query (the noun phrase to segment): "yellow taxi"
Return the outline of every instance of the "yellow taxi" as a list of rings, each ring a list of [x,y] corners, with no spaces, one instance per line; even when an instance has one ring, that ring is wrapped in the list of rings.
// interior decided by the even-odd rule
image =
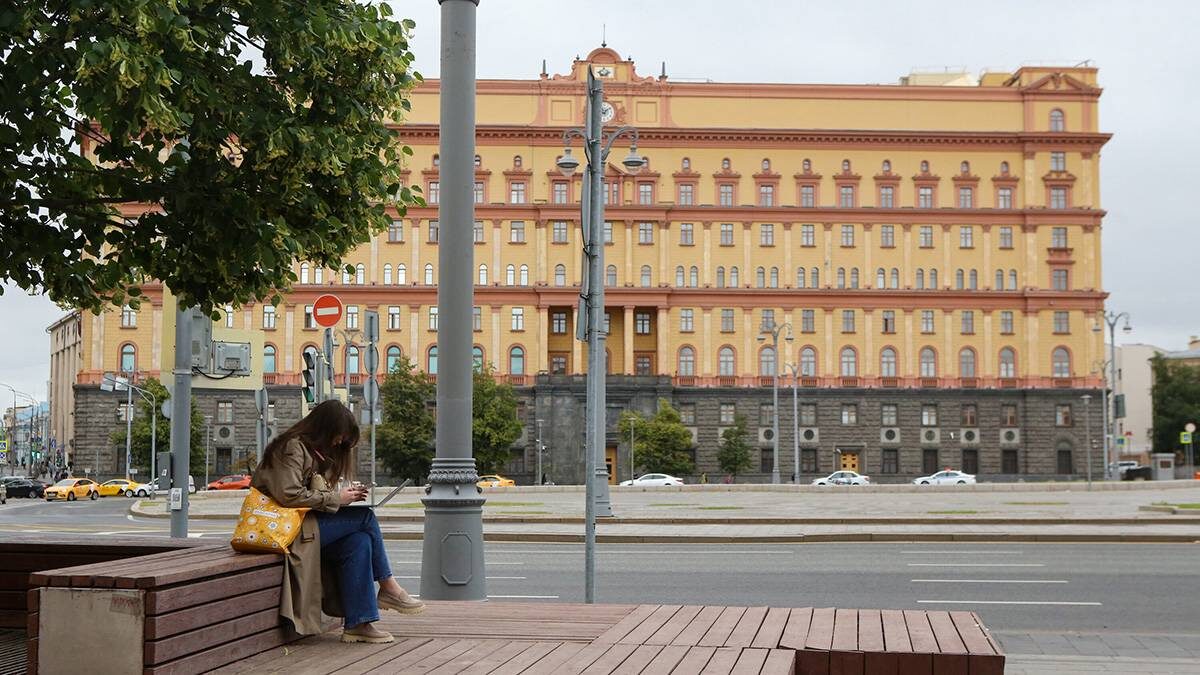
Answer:
[[[511,479],[498,475],[482,475],[476,485],[481,488],[488,487],[510,487],[515,486],[515,481]]]
[[[98,497],[104,497],[119,496],[125,494],[128,489],[132,487],[136,489],[137,483],[133,481],[125,479],[114,479],[101,484],[97,487]]]
[[[61,500],[74,501],[81,498],[89,498],[94,500],[99,496],[98,485],[92,480],[85,478],[68,478],[59,481],[52,486],[45,489],[44,496],[47,501]]]

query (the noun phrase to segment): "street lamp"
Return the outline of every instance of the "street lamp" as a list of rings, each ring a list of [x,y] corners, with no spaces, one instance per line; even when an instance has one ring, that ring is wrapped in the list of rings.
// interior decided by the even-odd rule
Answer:
[[[793,383],[792,387],[793,397],[793,415],[792,419],[793,425],[793,482],[796,486],[800,484],[800,469],[798,435],[798,384],[801,371],[801,366],[797,363],[787,363],[783,366],[793,374]]]
[[[1086,467],[1086,474],[1089,491],[1092,486],[1092,475],[1091,452],[1092,448],[1090,419],[1090,403],[1092,396],[1084,393],[1081,397],[1085,404],[1085,445]]]
[[[779,423],[778,402],[779,346],[779,337],[786,327],[786,342],[791,343],[794,339],[790,323],[776,324],[772,321],[769,325],[764,321],[757,339],[762,344],[769,334],[772,338],[775,357],[772,370],[773,382],[773,453],[772,484],[780,484],[779,455]]]
[[[581,290],[580,320],[577,329],[577,338],[588,342],[587,409],[585,456],[586,503],[585,508],[585,602],[594,603],[595,516],[612,516],[607,477],[602,456],[605,430],[606,364],[604,321],[604,255],[603,226],[604,218],[603,177],[607,159],[614,142],[622,135],[630,135],[631,147],[622,163],[629,172],[637,172],[646,162],[637,152],[638,131],[634,128],[623,125],[605,136],[601,114],[603,103],[603,82],[596,78],[589,66],[587,81],[587,103],[584,129],[569,129],[563,132],[564,154],[555,162],[564,176],[571,176],[580,165],[569,147],[573,136],[582,140],[587,161],[581,203],[581,226],[587,270]]]
[[[126,386],[130,392],[136,391],[144,400],[149,399],[151,406],[151,433],[150,472],[151,478],[156,478],[156,460],[157,456],[156,447],[157,434],[156,429],[156,423],[159,412],[156,397],[153,392],[136,386],[128,379],[122,380],[109,373],[105,373],[102,377],[101,390],[112,391],[115,387]],[[131,462],[130,458],[131,440],[131,422],[133,413],[130,393],[130,401],[127,405],[126,463],[126,479],[130,476]]]
[[[1112,470],[1113,459],[1110,452],[1110,436],[1115,443],[1116,435],[1116,396],[1115,389],[1117,382],[1116,360],[1115,353],[1115,334],[1117,322],[1124,321],[1122,332],[1128,335],[1132,330],[1129,312],[1103,312],[1100,316],[1109,329],[1110,365],[1110,377],[1105,384],[1103,394],[1103,403],[1105,411],[1106,423],[1103,446],[1106,479],[1113,479]],[[1111,415],[1108,400],[1108,390],[1111,386],[1113,391]],[[1093,326],[1093,332],[1103,332],[1103,327],[1098,323]]]
[[[10,434],[11,441],[14,445],[11,449],[12,457],[9,461],[10,465],[15,464],[14,460],[17,459],[17,451],[18,415],[17,396],[19,395],[27,399],[32,402],[34,406],[38,405],[35,399],[30,395],[22,391],[17,390],[13,387],[5,383],[0,383],[0,385],[10,390],[13,394],[12,423]],[[32,449],[32,432],[30,446]]]
[[[543,449],[542,433],[543,419],[536,419],[537,434],[536,443],[536,451],[537,455],[536,460],[537,471],[536,480],[536,484],[540,485],[544,484],[543,475],[542,459]]]
[[[212,415],[205,415],[204,418],[206,430],[205,443],[205,475],[204,484],[206,488],[209,483],[210,457],[211,429]]]

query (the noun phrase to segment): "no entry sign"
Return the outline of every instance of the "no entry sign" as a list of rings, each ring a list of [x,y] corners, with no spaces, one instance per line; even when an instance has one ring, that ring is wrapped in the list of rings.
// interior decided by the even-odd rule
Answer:
[[[313,316],[314,320],[318,325],[328,328],[336,326],[341,320],[343,313],[343,306],[339,298],[330,294],[324,294],[317,298],[313,304]]]

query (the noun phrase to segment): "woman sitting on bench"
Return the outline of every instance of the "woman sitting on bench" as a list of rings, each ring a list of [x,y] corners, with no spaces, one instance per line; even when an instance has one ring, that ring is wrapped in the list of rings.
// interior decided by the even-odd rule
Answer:
[[[291,621],[299,634],[316,634],[322,631],[321,609],[331,616],[344,617],[343,642],[385,643],[394,641],[392,635],[375,627],[380,607],[411,615],[423,611],[424,603],[411,597],[392,576],[378,523],[372,508],[349,505],[366,498],[368,488],[357,484],[337,490],[335,486],[352,471],[353,450],[359,439],[359,428],[350,410],[334,399],[317,405],[306,417],[269,442],[251,484],[286,508],[311,507],[286,557],[279,614]]]

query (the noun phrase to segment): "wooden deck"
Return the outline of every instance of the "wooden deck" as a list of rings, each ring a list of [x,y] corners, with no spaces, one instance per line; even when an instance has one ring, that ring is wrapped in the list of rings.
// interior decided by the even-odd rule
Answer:
[[[717,607],[713,606],[431,602],[426,613],[413,617],[387,613],[380,626],[396,635],[396,642],[384,645],[340,644],[340,629],[249,658],[216,673],[286,673],[300,675],[384,673],[545,674],[675,673],[679,674],[742,673],[751,675],[853,673],[988,675],[1003,673],[1004,656],[973,613],[815,608]]]

